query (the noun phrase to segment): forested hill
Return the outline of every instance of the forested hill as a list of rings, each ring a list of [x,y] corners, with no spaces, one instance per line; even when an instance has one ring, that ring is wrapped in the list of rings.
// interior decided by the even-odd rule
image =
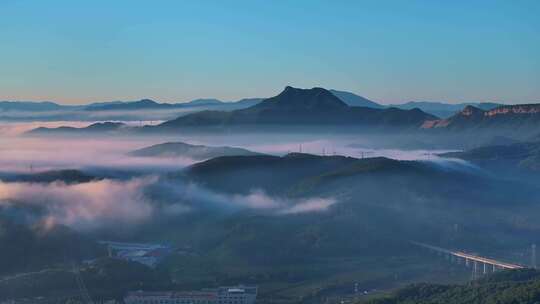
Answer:
[[[523,270],[504,271],[467,285],[452,285],[418,284],[409,286],[399,290],[389,297],[377,299],[367,302],[369,304],[425,304],[429,303],[446,304],[470,303],[471,304],[501,304],[505,303],[526,304],[540,303],[540,271],[536,271],[531,269],[521,269]]]

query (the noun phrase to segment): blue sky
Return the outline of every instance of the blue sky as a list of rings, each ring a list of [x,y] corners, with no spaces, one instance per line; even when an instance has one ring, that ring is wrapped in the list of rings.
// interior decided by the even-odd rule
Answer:
[[[258,0],[244,1],[136,1],[0,0],[0,100],[53,100],[65,103],[148,98],[171,102],[184,101],[200,97],[215,97],[226,100],[248,97],[265,97],[275,95],[287,85],[302,87],[320,86],[351,91],[383,103],[403,102],[411,100],[529,102],[540,102],[540,1],[533,0],[499,1],[404,1],[344,1],[279,1]]]

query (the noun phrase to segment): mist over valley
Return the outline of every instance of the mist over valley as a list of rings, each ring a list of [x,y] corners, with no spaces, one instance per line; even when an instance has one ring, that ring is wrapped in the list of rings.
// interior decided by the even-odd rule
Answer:
[[[460,132],[425,129],[425,123],[439,118],[418,110],[350,107],[323,89],[301,90],[287,87],[282,94],[242,110],[188,114],[165,122],[139,121],[4,122],[0,128],[3,146],[0,150],[0,207],[3,231],[0,241],[6,245],[16,240],[19,245],[3,252],[15,261],[3,268],[0,288],[14,288],[36,275],[9,278],[18,272],[35,272],[78,259],[105,259],[107,250],[99,242],[104,240],[143,243],[165,243],[176,249],[153,269],[167,276],[148,283],[147,288],[192,288],[241,282],[259,285],[262,298],[278,296],[289,302],[298,295],[308,302],[337,294],[346,284],[360,284],[366,288],[395,288],[403,284],[428,279],[422,269],[430,268],[438,282],[458,282],[468,275],[466,269],[454,268],[450,276],[444,274],[445,263],[413,246],[412,241],[459,249],[523,264],[527,264],[526,247],[538,241],[539,185],[532,181],[539,175],[535,160],[537,147],[534,137],[499,135],[499,129]],[[88,289],[104,296],[123,293],[130,289],[130,279],[124,277],[125,285],[110,289]],[[124,110],[122,102],[105,105],[107,110]],[[322,114],[345,120],[319,120]],[[350,115],[361,117],[358,123],[347,120]],[[501,174],[505,168],[512,168],[513,175]],[[15,249],[29,252],[17,258]],[[103,260],[97,267],[114,267]],[[35,295],[47,295],[44,289],[38,288]],[[290,122],[302,116],[306,118],[299,124]],[[67,250],[68,243],[79,250]],[[78,242],[86,242],[81,252]]]

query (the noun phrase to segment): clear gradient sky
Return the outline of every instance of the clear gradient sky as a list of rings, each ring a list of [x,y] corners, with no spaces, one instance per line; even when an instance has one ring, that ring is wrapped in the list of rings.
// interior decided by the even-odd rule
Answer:
[[[275,95],[287,85],[302,87],[319,86],[351,91],[383,103],[392,103],[412,100],[463,101],[540,102],[540,0],[448,1],[444,0],[408,1],[282,0],[211,1],[63,0],[0,0],[0,100],[52,100],[64,103],[80,103],[111,100],[133,100],[147,97],[162,101],[177,102],[202,97],[213,97],[229,100],[245,97],[265,97]]]

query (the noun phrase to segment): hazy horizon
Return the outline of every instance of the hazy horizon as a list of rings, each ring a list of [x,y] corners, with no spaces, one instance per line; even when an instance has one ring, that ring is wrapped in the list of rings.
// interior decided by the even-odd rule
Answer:
[[[175,104],[188,103],[197,100],[218,100],[222,102],[235,102],[243,99],[258,98],[266,99],[278,95],[286,87],[284,87],[273,95],[265,96],[249,96],[239,97],[235,99],[227,99],[210,96],[195,97],[190,99],[182,100],[177,99],[173,100],[164,100],[142,96],[142,97],[127,98],[125,99],[114,98],[99,100],[90,100],[74,103],[50,99],[5,99],[0,98],[0,102],[51,102],[61,105],[71,106],[86,105],[94,103],[121,102],[130,102],[139,101],[145,99],[149,99],[159,103],[166,103]],[[495,100],[448,100],[444,99],[434,100],[425,99],[405,100],[399,100],[391,102],[385,102],[374,99],[350,90],[330,88],[322,86],[315,86],[313,87],[300,87],[303,89],[310,89],[316,87],[321,87],[330,90],[349,92],[382,105],[394,105],[403,104],[411,102],[430,102],[448,104],[477,103],[489,103],[512,104],[521,104],[540,103],[540,99],[536,100],[512,102]],[[287,85],[290,86],[297,87],[293,85]]]

